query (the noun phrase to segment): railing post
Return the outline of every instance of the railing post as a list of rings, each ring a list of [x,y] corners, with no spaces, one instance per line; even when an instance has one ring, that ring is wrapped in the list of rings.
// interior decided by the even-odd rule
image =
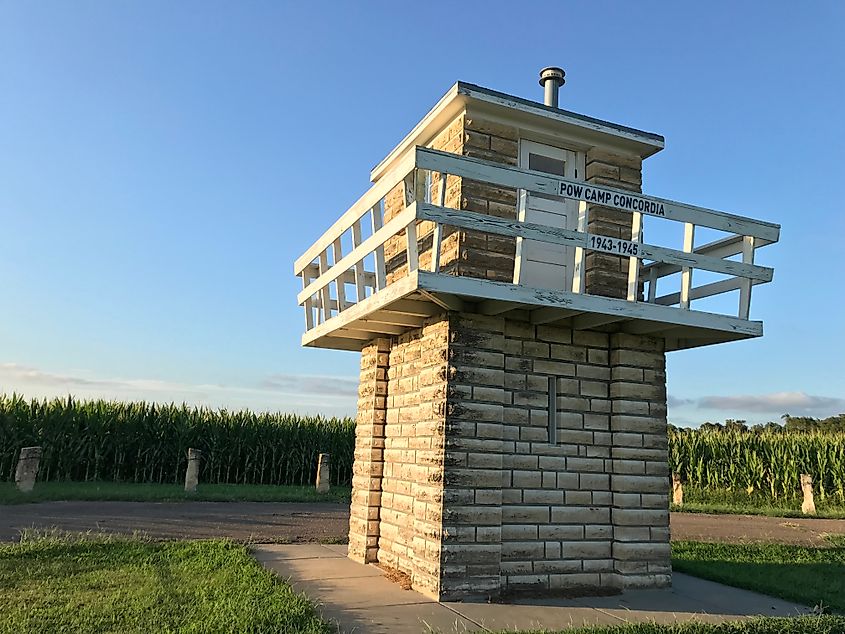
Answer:
[[[574,255],[574,264],[572,284],[572,293],[585,293],[586,251],[583,247],[576,247]],[[581,234],[586,233],[588,224],[588,209],[586,201],[578,201],[578,222],[577,229]]]
[[[365,275],[364,262],[363,258],[355,264],[355,275],[356,297],[356,301],[360,302],[366,297],[365,284]],[[361,220],[359,219],[352,224],[352,240],[353,250],[357,248],[361,243],[362,239]]]
[[[404,179],[405,187],[405,206],[406,210],[413,202],[421,203],[426,200],[426,185],[423,169],[416,168]],[[415,218],[406,228],[407,254],[408,274],[419,269],[419,258],[417,236],[417,221]]]
[[[323,323],[331,318],[331,310],[330,285],[326,284],[320,291],[320,297],[322,312],[322,321]],[[318,271],[320,276],[329,271],[327,252],[326,248],[319,254],[319,266]]]
[[[430,202],[430,194],[429,183],[427,175],[428,171],[418,168],[414,169],[414,202]]]
[[[313,304],[312,297],[307,297],[304,303],[306,331],[310,330],[314,327]],[[307,273],[308,267],[302,271],[303,290],[307,287],[310,282],[310,277]]]
[[[415,218],[406,228],[407,254],[408,272],[410,273],[418,270],[419,266],[419,259],[417,237],[417,222]]]
[[[432,257],[430,270],[435,273],[439,273],[440,269],[441,247],[442,239],[442,225],[439,223],[435,223],[432,239]],[[440,172],[440,177],[439,206],[444,209],[446,198],[447,176],[445,172]]]
[[[650,303],[656,303],[657,282],[658,280],[657,269],[656,267],[652,267],[649,272],[649,284],[648,297],[647,301]]]
[[[640,261],[638,257],[634,256],[629,258],[628,281],[627,300],[633,302],[637,301],[638,294]],[[632,242],[639,244],[642,240],[642,214],[638,212],[632,213]]]
[[[404,196],[404,207],[406,208],[415,200],[416,186],[416,169],[407,174],[403,180]]]
[[[743,278],[740,282],[740,288],[738,318],[749,320],[750,310],[751,293],[753,284],[751,278]],[[746,264],[753,264],[755,251],[755,238],[752,236],[743,236],[742,255],[742,262]]]
[[[689,310],[690,305],[690,294],[692,282],[692,268],[688,266],[682,267],[681,276],[680,301],[679,305],[681,309]],[[695,226],[693,223],[685,222],[683,251],[687,253],[692,253],[694,249],[694,234]]]
[[[523,257],[522,252],[524,239],[521,237],[516,237],[513,284],[520,284],[522,281],[522,261]],[[519,189],[517,195],[518,195],[517,208],[517,218],[519,222],[524,222],[527,205],[527,191],[524,189]]]
[[[375,276],[376,290],[381,290],[385,288],[386,284],[384,246],[381,245],[376,248],[374,255],[375,259]],[[382,202],[380,201],[371,209],[372,223],[372,229],[374,234],[383,227],[383,217]]]
[[[342,312],[347,307],[345,290],[344,271],[335,281],[337,292],[337,297],[338,313]],[[335,266],[342,258],[342,248],[341,237],[338,237],[333,243],[333,259]]]

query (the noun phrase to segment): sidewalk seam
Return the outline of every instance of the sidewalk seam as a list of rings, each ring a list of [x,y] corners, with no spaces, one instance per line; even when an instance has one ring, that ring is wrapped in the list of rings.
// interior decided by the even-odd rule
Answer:
[[[493,632],[489,629],[481,623],[470,617],[462,613],[448,605],[442,602],[436,602],[460,617],[474,624],[479,627],[486,632]]]

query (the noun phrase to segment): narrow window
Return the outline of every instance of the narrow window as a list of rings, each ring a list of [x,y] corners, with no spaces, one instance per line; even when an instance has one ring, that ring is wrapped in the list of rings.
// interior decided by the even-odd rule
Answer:
[[[550,444],[557,444],[557,401],[556,378],[557,377],[551,376],[548,379],[548,436]]]

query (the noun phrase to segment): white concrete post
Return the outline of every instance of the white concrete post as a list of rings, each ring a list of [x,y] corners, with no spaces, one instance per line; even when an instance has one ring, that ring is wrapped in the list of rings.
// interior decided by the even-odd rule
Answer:
[[[673,504],[679,507],[683,506],[683,488],[681,478],[678,473],[672,473]]]
[[[803,501],[801,509],[803,514],[808,515],[815,515],[816,511],[813,494],[812,481],[812,476],[808,474],[801,474],[800,477],[801,486],[803,494]]]
[[[185,491],[189,493],[195,493],[197,489],[200,463],[202,453],[199,449],[188,448],[188,462],[185,479]]]
[[[21,449],[15,475],[15,480],[17,488],[24,493],[28,493],[33,490],[39,469],[42,452],[42,447],[26,447]]]
[[[316,481],[316,490],[320,493],[327,493],[330,489],[330,454],[319,453]]]

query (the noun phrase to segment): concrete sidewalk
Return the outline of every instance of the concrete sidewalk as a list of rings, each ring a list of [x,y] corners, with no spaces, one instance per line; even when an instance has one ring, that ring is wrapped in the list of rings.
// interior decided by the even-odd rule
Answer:
[[[719,621],[753,615],[792,616],[812,612],[807,607],[677,573],[673,574],[674,585],[671,589],[634,591],[611,597],[589,597],[574,599],[528,599],[509,604],[491,604],[479,602],[436,602],[412,590],[405,590],[385,577],[383,571],[374,566],[358,564],[346,558],[346,545],[293,544],[289,545],[257,545],[253,547],[254,556],[267,568],[275,572],[318,605],[324,618],[337,623],[339,632],[406,634],[425,632],[430,628],[442,632],[456,632],[541,629],[556,630],[585,625],[616,625],[640,621],[672,622],[684,620]]]

